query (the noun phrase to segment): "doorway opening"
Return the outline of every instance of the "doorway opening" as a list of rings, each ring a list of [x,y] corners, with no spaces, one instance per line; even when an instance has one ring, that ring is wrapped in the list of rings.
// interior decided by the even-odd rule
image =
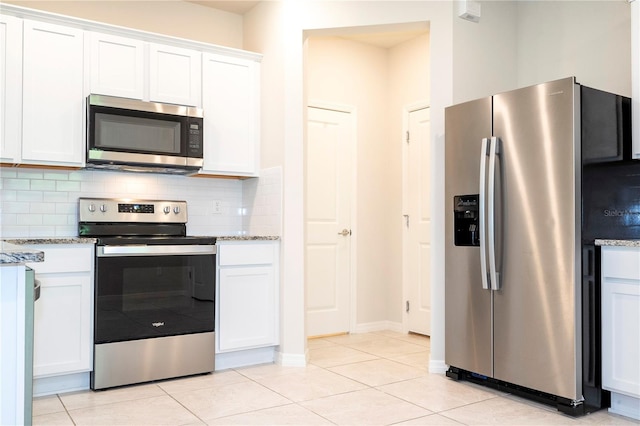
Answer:
[[[403,253],[404,212],[403,187],[403,111],[406,105],[428,101],[430,88],[429,63],[429,23],[422,22],[400,25],[318,30],[305,32],[305,100],[307,105],[305,155],[305,273],[307,336],[345,332],[364,332],[384,330],[406,331]],[[317,236],[309,223],[318,218],[314,211],[322,205],[327,211],[336,207],[320,201],[329,199],[325,191],[335,187],[335,180],[327,178],[334,172],[311,145],[321,125],[317,121],[310,131],[311,109],[315,105],[335,105],[328,110],[340,110],[339,106],[347,106],[352,112],[354,138],[350,161],[350,220],[327,232],[327,236],[335,240],[340,232],[348,232],[340,242],[348,242],[348,249],[340,251],[314,246]],[[326,312],[339,294],[349,294],[347,328],[334,329],[315,326],[310,316],[324,307]],[[314,287],[334,276],[339,264],[348,264],[349,291],[340,293],[337,289],[318,293]],[[321,183],[322,191],[308,188],[311,181]],[[311,249],[316,259],[309,264]],[[343,253],[348,259],[339,259],[337,253]],[[324,263],[313,263],[323,255]],[[322,185],[322,175],[326,178],[326,185]]]

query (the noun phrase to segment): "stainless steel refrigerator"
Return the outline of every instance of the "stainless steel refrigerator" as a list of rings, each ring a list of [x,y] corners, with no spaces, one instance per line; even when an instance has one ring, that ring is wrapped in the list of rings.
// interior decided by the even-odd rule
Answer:
[[[554,404],[565,413],[579,415],[608,403],[599,386],[597,312],[588,307],[599,296],[583,289],[584,268],[582,218],[582,174],[585,163],[621,161],[627,144],[628,99],[581,86],[572,77],[499,94],[449,107],[445,110],[446,172],[445,361],[450,367],[447,375],[455,379],[466,379]]]

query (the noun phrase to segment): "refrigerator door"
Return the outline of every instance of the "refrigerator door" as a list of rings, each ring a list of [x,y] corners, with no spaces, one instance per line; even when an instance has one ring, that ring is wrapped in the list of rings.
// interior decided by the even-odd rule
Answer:
[[[577,122],[580,88],[569,78],[501,94],[494,96],[494,135],[501,139],[498,161],[498,200],[496,210],[501,212],[502,221],[498,223],[500,290],[494,292],[494,378],[574,400],[581,400],[581,361],[579,325],[580,311],[579,299],[580,197],[580,148]]]
[[[492,376],[491,291],[482,288],[480,257],[480,248],[476,245],[455,245],[454,228],[454,196],[477,195],[479,191],[480,157],[482,138],[491,137],[491,98],[485,98],[450,107],[445,110],[445,158],[446,192],[445,299],[445,362],[449,365],[482,374],[488,376]],[[464,241],[474,241],[474,237]]]

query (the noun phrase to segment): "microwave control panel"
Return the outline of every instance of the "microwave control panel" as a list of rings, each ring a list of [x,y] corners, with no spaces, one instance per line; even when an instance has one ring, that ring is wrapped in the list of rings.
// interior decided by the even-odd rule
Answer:
[[[203,154],[203,135],[202,128],[203,120],[200,118],[190,118],[187,124],[188,130],[188,137],[187,135],[188,144],[187,151],[188,157],[202,158]]]

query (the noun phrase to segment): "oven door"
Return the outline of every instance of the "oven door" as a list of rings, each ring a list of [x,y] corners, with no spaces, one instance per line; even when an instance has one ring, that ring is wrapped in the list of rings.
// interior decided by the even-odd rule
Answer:
[[[98,245],[96,252],[95,305],[95,334],[94,339],[96,344],[207,332],[214,332],[215,261],[216,245]]]

